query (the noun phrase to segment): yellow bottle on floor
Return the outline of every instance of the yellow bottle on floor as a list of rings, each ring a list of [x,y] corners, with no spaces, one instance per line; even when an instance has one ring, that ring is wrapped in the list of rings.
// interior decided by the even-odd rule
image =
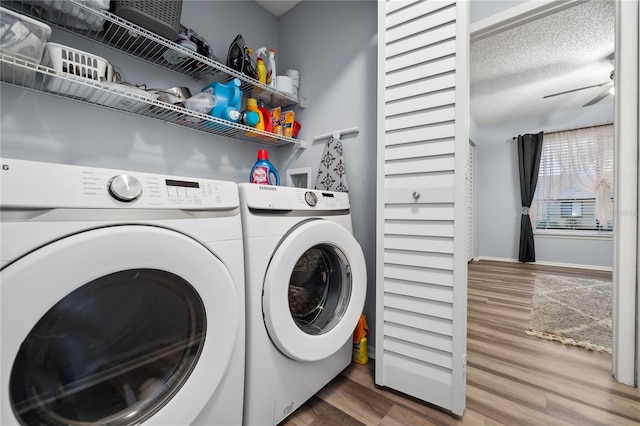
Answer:
[[[368,363],[368,355],[367,340],[368,326],[365,315],[361,314],[353,334],[353,343],[352,360],[357,363],[362,364]]]
[[[367,364],[369,360],[368,358],[367,339],[368,338],[364,337],[357,342],[353,344],[353,349],[352,360],[357,363],[362,364]]]

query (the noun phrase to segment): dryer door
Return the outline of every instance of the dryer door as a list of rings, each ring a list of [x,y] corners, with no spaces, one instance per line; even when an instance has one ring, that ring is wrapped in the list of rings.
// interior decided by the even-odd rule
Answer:
[[[323,359],[333,354],[352,338],[352,334],[363,309],[366,293],[366,266],[361,248],[350,232],[343,227],[326,220],[313,220],[301,224],[287,235],[278,247],[271,260],[264,280],[263,307],[265,322],[270,338],[280,351],[291,358],[302,361],[315,361]]]
[[[87,231],[64,238],[38,249],[4,268],[0,273],[2,336],[2,424],[82,425],[95,424],[132,425],[145,421],[149,424],[189,424],[199,413],[215,391],[230,362],[240,319],[241,307],[233,280],[225,265],[204,246],[180,233],[152,226],[115,226]]]

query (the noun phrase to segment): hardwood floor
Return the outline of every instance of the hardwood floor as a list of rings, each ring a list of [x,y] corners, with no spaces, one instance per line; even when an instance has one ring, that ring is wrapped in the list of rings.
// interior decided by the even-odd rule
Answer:
[[[478,261],[469,264],[468,309],[468,336],[467,405],[463,418],[456,418],[425,403],[390,390],[376,387],[373,380],[374,362],[364,365],[353,364],[281,424],[288,426],[344,425],[509,425],[640,425],[640,392],[631,386],[620,384],[611,377],[611,356],[536,338],[523,333],[528,326],[533,286],[536,274],[545,273],[605,279],[611,279],[611,273],[606,272],[491,261]]]

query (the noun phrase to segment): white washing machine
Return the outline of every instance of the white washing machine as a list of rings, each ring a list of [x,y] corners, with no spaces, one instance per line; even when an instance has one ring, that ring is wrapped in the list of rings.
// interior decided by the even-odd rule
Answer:
[[[101,424],[126,425],[141,424],[173,425],[204,424],[234,425],[242,423],[245,342],[243,249],[237,185],[227,182],[17,160],[1,159],[1,256],[0,285],[1,303],[1,424],[76,425]]]
[[[244,240],[247,308],[247,338],[244,424],[249,425],[276,425],[316,393],[350,364],[352,356],[352,334],[363,309],[367,285],[365,260],[360,246],[353,236],[348,196],[344,193],[252,184],[239,184]]]

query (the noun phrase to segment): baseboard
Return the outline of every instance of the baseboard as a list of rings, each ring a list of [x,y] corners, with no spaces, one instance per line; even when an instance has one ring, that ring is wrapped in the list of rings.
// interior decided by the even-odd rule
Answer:
[[[612,267],[593,265],[574,264],[566,263],[555,262],[541,261],[532,262],[532,264],[547,266],[551,266],[571,268],[583,269],[592,270],[605,271],[612,272]],[[503,258],[483,256],[474,257],[472,261],[486,260],[491,261],[495,261],[515,263],[519,263],[518,259]]]

